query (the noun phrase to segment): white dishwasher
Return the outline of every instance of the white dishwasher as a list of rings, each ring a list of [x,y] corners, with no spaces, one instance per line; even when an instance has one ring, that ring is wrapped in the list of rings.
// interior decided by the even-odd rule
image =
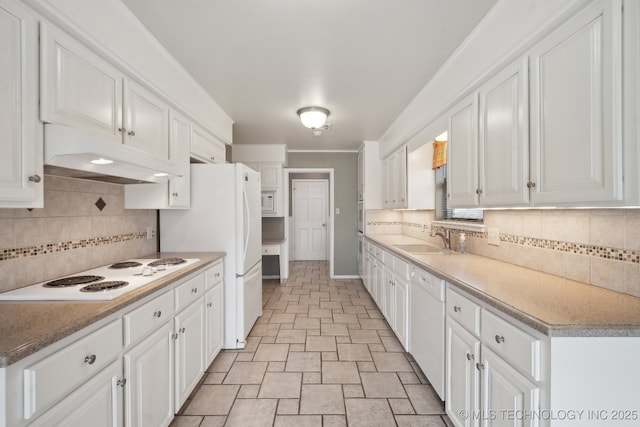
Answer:
[[[445,281],[434,276],[421,269],[414,267],[412,273],[410,308],[410,352],[441,399],[444,400],[445,368]]]

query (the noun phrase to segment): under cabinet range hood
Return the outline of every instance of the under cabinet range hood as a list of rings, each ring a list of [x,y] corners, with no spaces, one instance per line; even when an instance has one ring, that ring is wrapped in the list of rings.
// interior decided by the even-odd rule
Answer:
[[[155,158],[151,155],[135,148],[119,143],[115,143],[111,138],[97,133],[56,124],[44,124],[44,155],[45,173],[101,181],[121,183],[138,183],[142,182],[159,183],[181,176],[185,173],[185,168],[172,161]]]

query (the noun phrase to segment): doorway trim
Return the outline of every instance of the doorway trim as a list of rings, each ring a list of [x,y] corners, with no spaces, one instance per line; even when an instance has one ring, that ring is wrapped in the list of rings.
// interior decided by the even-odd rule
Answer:
[[[284,190],[285,235],[288,243],[293,236],[289,236],[290,222],[290,218],[289,214],[290,208],[289,200],[290,190],[289,184],[290,178],[290,173],[298,174],[311,173],[329,173],[329,196],[328,200],[329,204],[328,228],[329,266],[329,272],[330,278],[335,278],[334,269],[334,214],[335,210],[334,205],[334,199],[335,195],[334,186],[334,168],[285,168]],[[290,276],[288,262],[285,267],[286,271],[286,277]]]

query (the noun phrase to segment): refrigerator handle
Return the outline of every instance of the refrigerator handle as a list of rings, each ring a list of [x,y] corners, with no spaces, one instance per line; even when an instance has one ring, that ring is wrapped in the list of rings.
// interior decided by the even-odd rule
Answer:
[[[243,258],[246,258],[251,230],[250,232],[250,228],[251,224],[250,223],[251,219],[249,213],[250,206],[249,203],[246,189],[243,185],[243,201],[244,207],[243,211],[244,229],[244,240],[243,244],[244,254]]]

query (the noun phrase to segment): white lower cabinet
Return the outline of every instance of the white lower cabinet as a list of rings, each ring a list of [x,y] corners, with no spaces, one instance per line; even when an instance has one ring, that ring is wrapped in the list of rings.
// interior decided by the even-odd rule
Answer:
[[[222,347],[223,339],[223,297],[222,292],[223,286],[221,282],[205,293],[205,366],[209,366]]]
[[[409,325],[409,287],[408,283],[401,279],[396,277],[394,284],[394,288],[393,325],[394,323],[393,329],[399,341],[406,350],[408,349]]]
[[[446,349],[446,412],[455,426],[478,426],[477,420],[473,420],[471,414],[477,413],[479,408],[479,372],[476,366],[476,361],[480,359],[480,340],[450,318],[447,318]]]
[[[539,407],[540,388],[521,374],[488,348],[482,347],[482,361],[479,366],[481,380],[482,410],[481,425],[486,426],[513,426],[515,421],[522,421],[517,425],[536,425],[535,421],[515,420],[516,414],[535,414]]]
[[[539,426],[540,400],[541,387],[537,380],[541,377],[541,339],[531,335],[514,324],[497,316],[461,294],[447,289],[446,300],[447,314],[446,355],[446,412],[455,426]]]
[[[118,359],[64,399],[30,425],[36,427],[62,426],[67,427],[121,427],[123,423],[123,397],[122,360]]]
[[[204,363],[204,302],[202,297],[177,315],[174,319],[174,336],[176,341],[175,352],[175,411],[177,412],[198,383],[205,368]]]
[[[386,264],[384,268],[383,299],[382,312],[385,318],[393,330],[394,308],[394,281],[395,279],[393,271]]]

